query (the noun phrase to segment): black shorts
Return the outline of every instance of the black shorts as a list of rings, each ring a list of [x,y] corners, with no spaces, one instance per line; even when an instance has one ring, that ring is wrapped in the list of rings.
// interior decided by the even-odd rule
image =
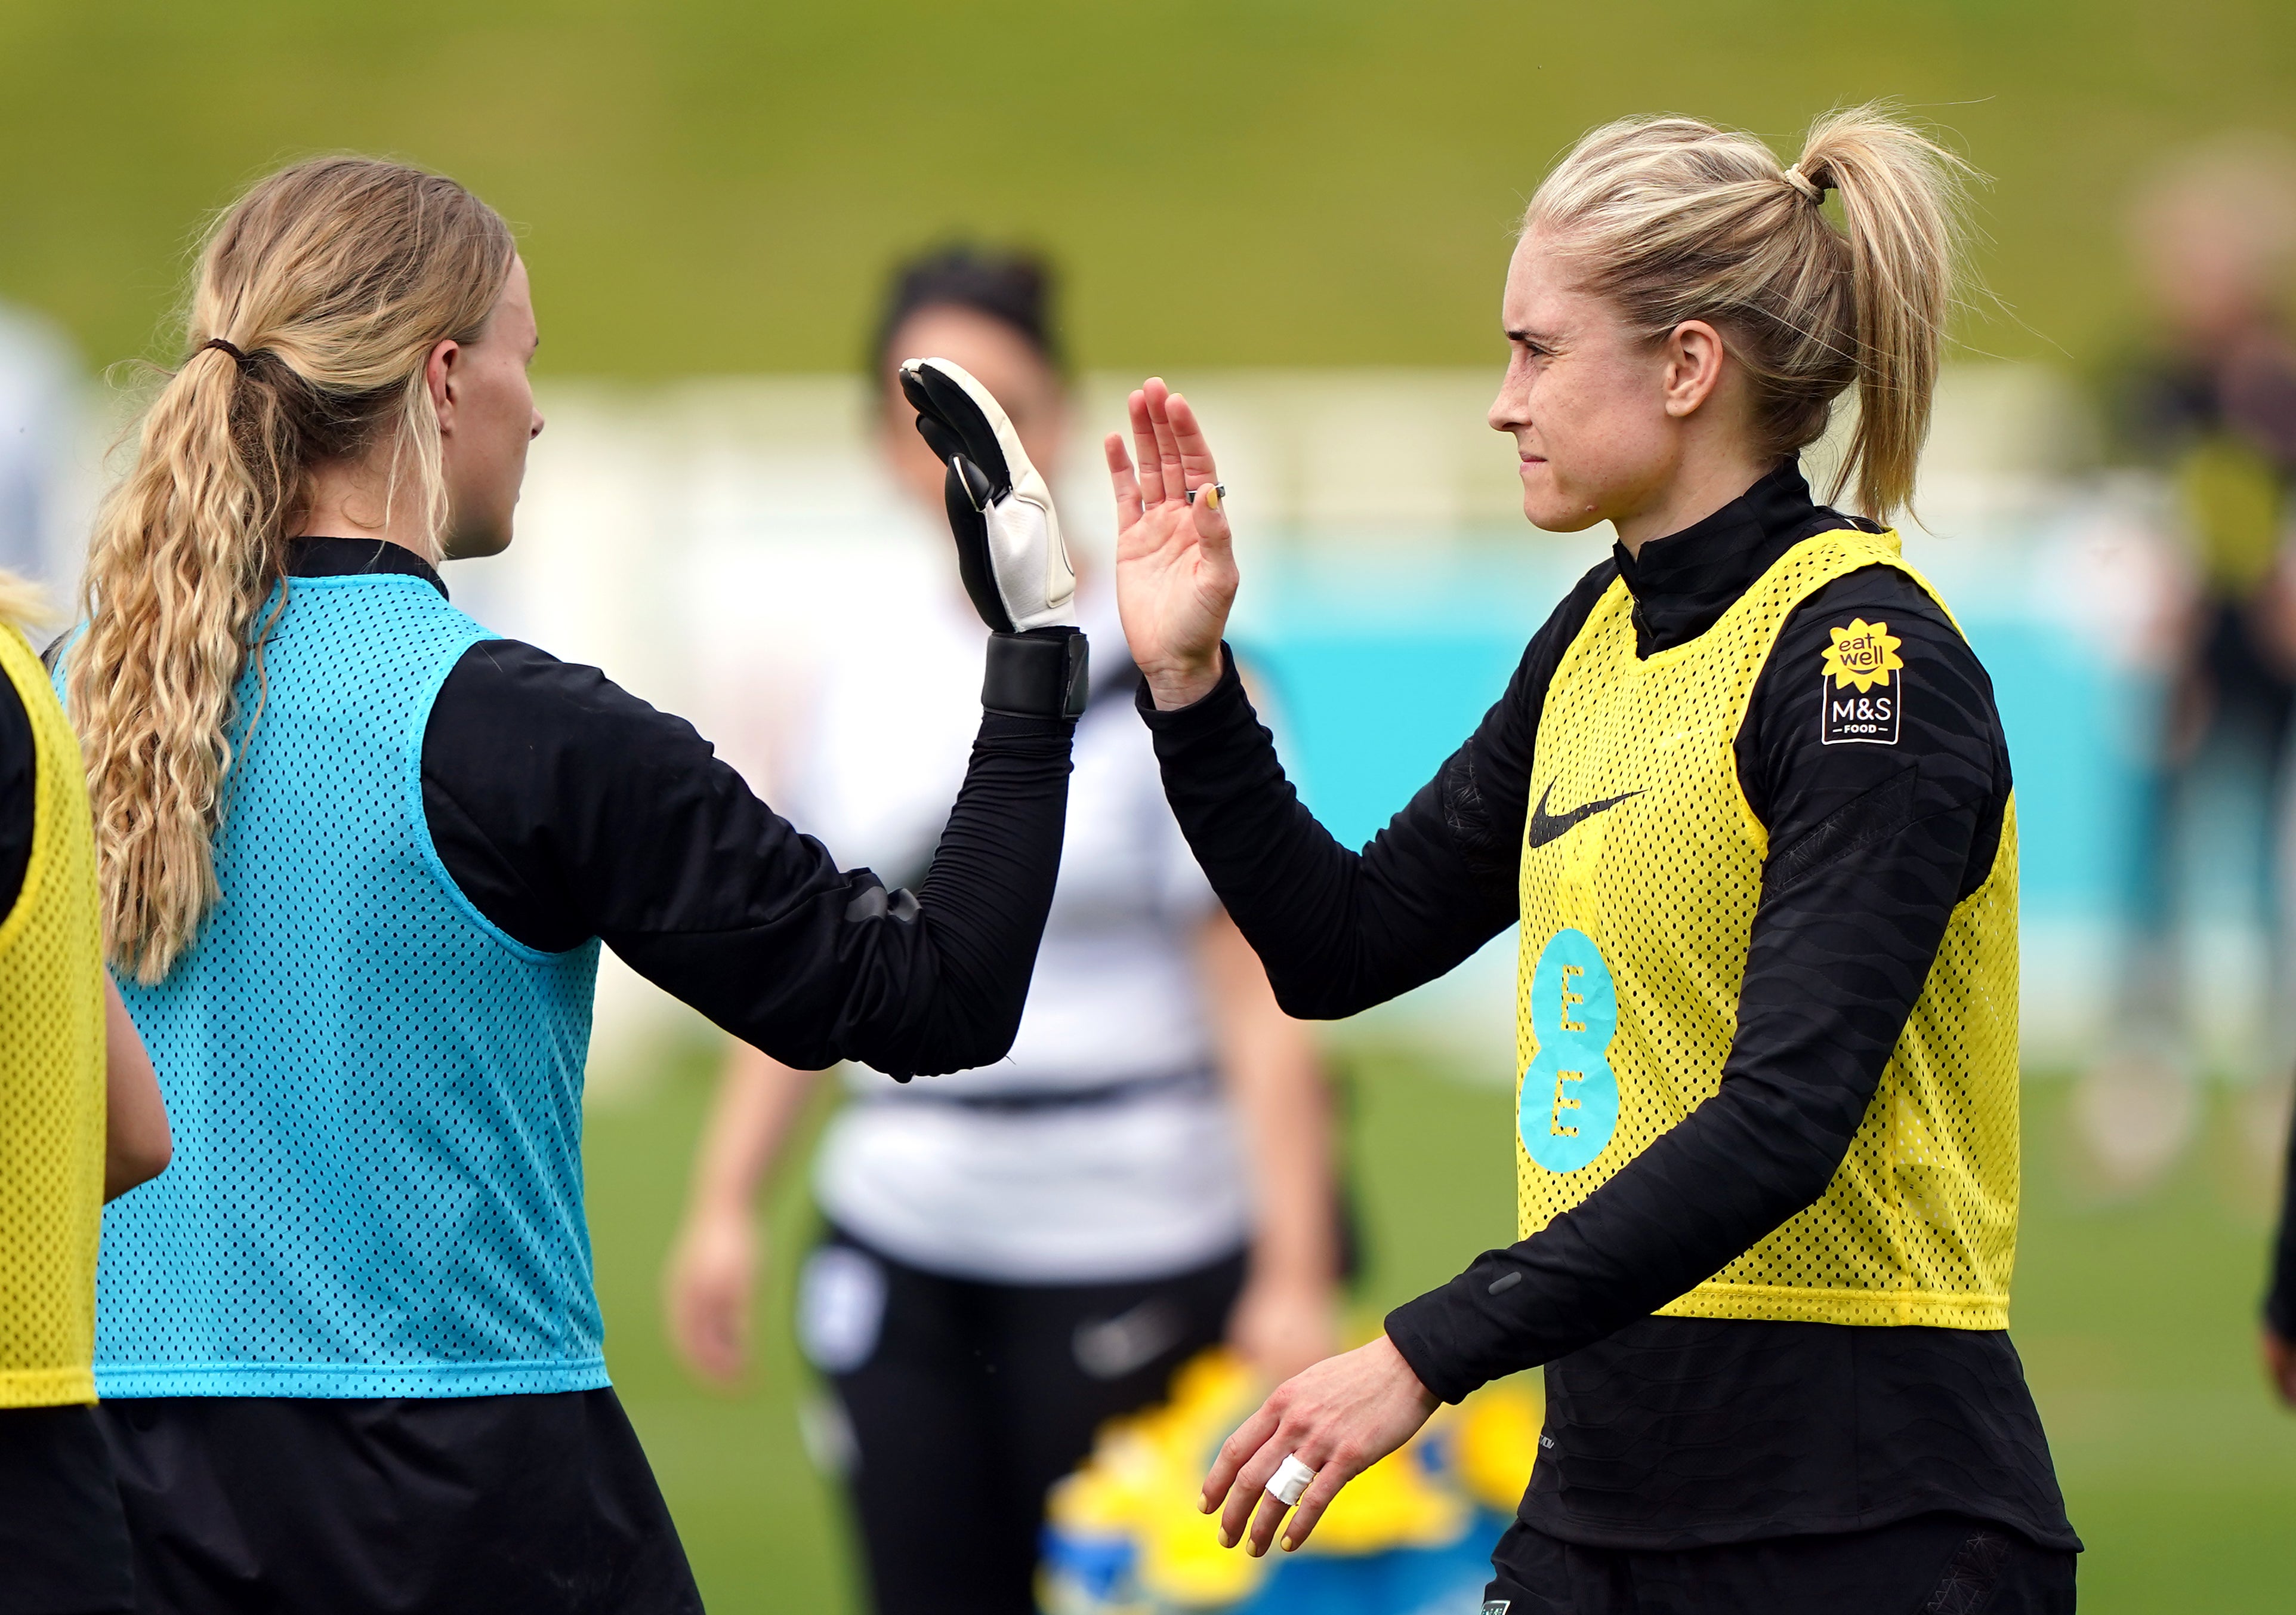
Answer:
[[[691,1615],[702,1608],[681,1545],[635,1434],[611,1390],[409,1399],[178,1398],[121,1399],[103,1404],[98,1419],[112,1447],[132,1548],[139,1615]]]
[[[2075,1553],[2039,1546],[2005,1528],[1961,1515],[1931,1513],[1860,1532],[1790,1537],[1674,1552],[1596,1548],[1567,1544],[1519,1522],[1504,1536],[1492,1558],[1496,1575],[1486,1591],[1485,1615],[2070,1615],[2075,1608]]]
[[[127,1531],[107,1448],[90,1406],[0,1409],[0,1615],[123,1615],[135,1608]]]
[[[809,1263],[801,1304],[800,1329],[816,1365],[829,1374],[851,1439],[848,1482],[864,1548],[872,1603],[881,1615],[1031,1615],[1046,1489],[1086,1457],[1101,1422],[1161,1400],[1177,1365],[1221,1338],[1244,1274],[1242,1255],[1168,1277],[1091,1284],[1010,1284],[951,1278],[904,1265],[834,1229]]]

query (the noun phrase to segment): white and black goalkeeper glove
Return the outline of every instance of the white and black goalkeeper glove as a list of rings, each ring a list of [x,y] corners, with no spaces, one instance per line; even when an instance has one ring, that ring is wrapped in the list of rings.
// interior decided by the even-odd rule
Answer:
[[[917,430],[947,469],[944,497],[965,590],[992,633],[983,690],[983,705],[993,710],[1036,716],[1079,716],[1089,687],[1086,645],[1073,610],[1075,579],[1048,487],[1029,460],[1007,415],[988,391],[958,365],[930,357],[906,361],[899,374],[905,394],[917,412]]]

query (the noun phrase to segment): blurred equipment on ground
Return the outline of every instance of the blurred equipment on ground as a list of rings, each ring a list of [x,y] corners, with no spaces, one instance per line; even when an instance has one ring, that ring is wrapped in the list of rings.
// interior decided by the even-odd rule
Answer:
[[[1408,1443],[1341,1489],[1303,1549],[1259,1559],[1219,1545],[1217,1520],[1200,1512],[1201,1480],[1222,1441],[1257,1406],[1270,1388],[1232,1355],[1218,1349],[1194,1358],[1176,1375],[1168,1402],[1103,1428],[1089,1461],[1051,1494],[1039,1595],[1047,1615],[1267,1615],[1308,1608],[1330,1615],[1406,1615],[1475,1607],[1489,1575],[1489,1552],[1513,1515],[1537,1453],[1542,1407],[1528,1380],[1502,1381],[1442,1411]]]

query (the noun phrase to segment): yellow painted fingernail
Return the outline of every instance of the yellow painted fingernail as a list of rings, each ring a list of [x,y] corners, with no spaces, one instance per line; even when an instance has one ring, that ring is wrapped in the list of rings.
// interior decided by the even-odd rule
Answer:
[[[1223,1549],[1231,1549],[1235,1545],[1237,1539],[1236,1535],[1223,1528],[1220,1535]]]
[[[1283,1539],[1283,1548],[1288,1553],[1295,1550],[1297,1545],[1295,1539],[1291,1536],[1287,1535]]]
[[[1217,512],[1222,509],[1224,488],[1221,484],[1214,483],[1206,487],[1202,491],[1206,505],[1211,510]]]

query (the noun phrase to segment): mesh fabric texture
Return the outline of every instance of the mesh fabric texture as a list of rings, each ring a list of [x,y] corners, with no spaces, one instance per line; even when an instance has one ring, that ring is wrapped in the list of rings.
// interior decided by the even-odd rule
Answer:
[[[294,579],[262,657],[240,680],[237,711],[254,716],[229,775],[215,863],[222,896],[196,941],[157,987],[120,986],[160,1074],[176,1141],[171,1169],[108,1211],[99,1281],[96,1381],[105,1398],[183,1395],[369,1398],[464,1396],[594,1389],[607,1384],[582,1193],[581,1096],[598,943],[549,955],[517,944],[479,914],[440,864],[427,829],[420,782],[422,735],[437,690],[466,648],[492,635],[413,576],[366,575]]]
[[[1876,563],[1898,568],[1934,597],[1936,591],[1902,562],[1897,535],[1837,530],[1791,549],[1703,635],[1638,660],[1628,588],[1614,581],[1562,659],[1542,710],[1531,797],[1558,812],[1617,799],[1538,845],[1543,811],[1529,816],[1521,867],[1517,1175],[1520,1237],[1528,1237],[1574,1206],[1718,1090],[1733,1037],[1768,840],[1738,782],[1734,747],[1759,677],[1792,609],[1829,580]],[[2019,1196],[2017,848],[2013,799],[1989,875],[1953,913],[1934,964],[1841,1166],[1822,1196],[1709,1280],[1660,1310],[1663,1316],[2005,1329]]]
[[[96,1394],[90,1370],[105,1150],[104,1006],[92,829],[81,752],[37,656],[18,630],[0,625],[0,668],[26,709],[34,744],[36,796],[32,844],[20,890],[0,922],[0,1409],[91,1402]]]

